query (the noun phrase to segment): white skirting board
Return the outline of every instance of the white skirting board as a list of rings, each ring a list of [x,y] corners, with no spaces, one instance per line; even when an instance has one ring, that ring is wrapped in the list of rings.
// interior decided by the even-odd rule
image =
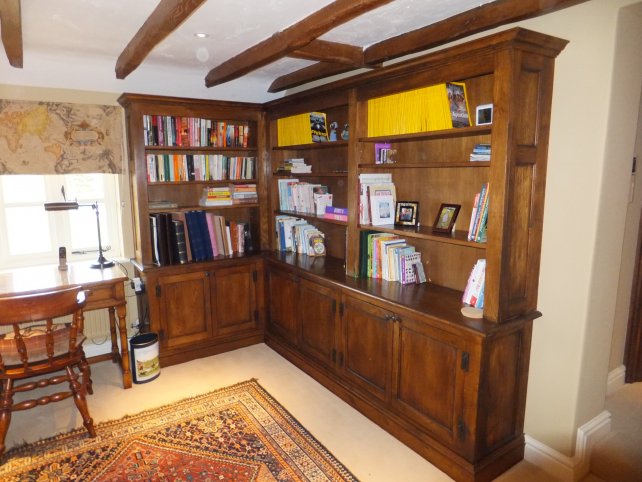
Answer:
[[[571,457],[567,456],[527,435],[526,434],[525,460],[543,470],[556,479],[562,482],[576,482],[584,478],[589,473],[591,452],[594,445],[611,431],[611,414],[605,410],[593,419],[580,427],[577,434],[575,455]]]

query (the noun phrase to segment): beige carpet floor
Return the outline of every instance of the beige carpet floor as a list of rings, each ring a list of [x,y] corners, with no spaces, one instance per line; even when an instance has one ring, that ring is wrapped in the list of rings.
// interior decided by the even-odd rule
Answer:
[[[591,460],[591,472],[602,479],[609,482],[642,482],[642,382],[631,384],[626,384],[607,398],[605,409],[611,413],[611,433],[595,446]]]
[[[117,366],[109,362],[103,362],[92,365],[94,392],[88,400],[93,419],[98,422],[118,418],[252,378],[257,378],[260,384],[285,407],[361,481],[394,482],[431,482],[450,481],[449,477],[351,407],[262,343],[250,347],[161,369],[161,376],[150,383],[137,385],[124,391]],[[30,442],[81,426],[81,420],[71,400],[61,402],[14,414],[7,438],[7,445]],[[540,468],[523,461],[497,479],[500,482],[546,482],[551,480]]]

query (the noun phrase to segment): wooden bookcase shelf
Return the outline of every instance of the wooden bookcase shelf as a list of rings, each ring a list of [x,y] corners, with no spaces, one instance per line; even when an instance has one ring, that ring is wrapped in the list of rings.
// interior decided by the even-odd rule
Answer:
[[[342,147],[347,147],[349,141],[342,141],[322,142],[304,144],[284,146],[273,146],[271,150],[278,151],[308,150],[330,149]]]
[[[275,169],[284,159],[302,157],[313,166],[313,175],[293,176],[309,182],[328,182],[327,173],[337,169],[348,171],[332,185],[333,196],[344,196],[339,205],[348,207],[348,221],[325,239],[330,256],[321,259],[277,251],[266,254],[268,311],[266,331],[267,343],[457,480],[490,481],[524,456],[523,422],[532,323],[540,314],[536,307],[548,135],[554,60],[567,42],[523,29],[513,29],[276,100],[266,104],[271,158],[270,212],[278,212],[277,180],[285,178]],[[368,136],[369,100],[446,82],[464,82],[471,114],[477,105],[494,104],[493,124],[414,133]],[[420,251],[429,283],[410,285],[363,276],[361,265],[368,259],[360,238],[366,230],[399,236]],[[419,228],[359,225],[359,178],[363,173],[391,173],[397,200],[419,202]],[[349,123],[350,140],[342,147],[335,145],[278,146],[275,126],[277,118],[313,111],[327,112],[328,119]],[[462,316],[462,293],[475,262],[486,259],[483,318],[475,319]],[[466,240],[475,197],[485,183],[490,185],[486,244]],[[461,205],[456,229],[450,236],[434,232],[431,227],[442,203]],[[393,164],[375,164],[375,143],[390,143]],[[469,158],[475,144],[491,144],[491,161],[471,162]],[[308,220],[323,229],[323,221],[307,215],[288,213]]]
[[[311,221],[316,221],[324,223],[335,224],[341,226],[347,226],[347,222],[339,220],[327,218],[323,216],[307,213],[303,213],[295,211],[278,210],[274,214],[282,214],[297,217]]]

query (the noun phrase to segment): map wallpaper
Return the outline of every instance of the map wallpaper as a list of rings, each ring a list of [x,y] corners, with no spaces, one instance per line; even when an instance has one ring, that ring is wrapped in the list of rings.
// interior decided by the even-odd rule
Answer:
[[[122,173],[123,149],[122,108],[117,106],[8,100],[0,98],[0,174],[56,174],[79,173]]]

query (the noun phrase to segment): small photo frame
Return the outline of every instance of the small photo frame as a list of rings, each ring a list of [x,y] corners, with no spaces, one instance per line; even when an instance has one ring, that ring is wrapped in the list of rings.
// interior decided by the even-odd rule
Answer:
[[[396,204],[395,221],[395,225],[410,226],[418,227],[419,213],[419,203],[411,201],[398,201]]]
[[[476,125],[488,125],[492,124],[493,114],[493,104],[484,104],[476,107]]]
[[[441,204],[439,211],[432,228],[434,232],[441,233],[451,233],[454,227],[461,205],[455,204]]]

